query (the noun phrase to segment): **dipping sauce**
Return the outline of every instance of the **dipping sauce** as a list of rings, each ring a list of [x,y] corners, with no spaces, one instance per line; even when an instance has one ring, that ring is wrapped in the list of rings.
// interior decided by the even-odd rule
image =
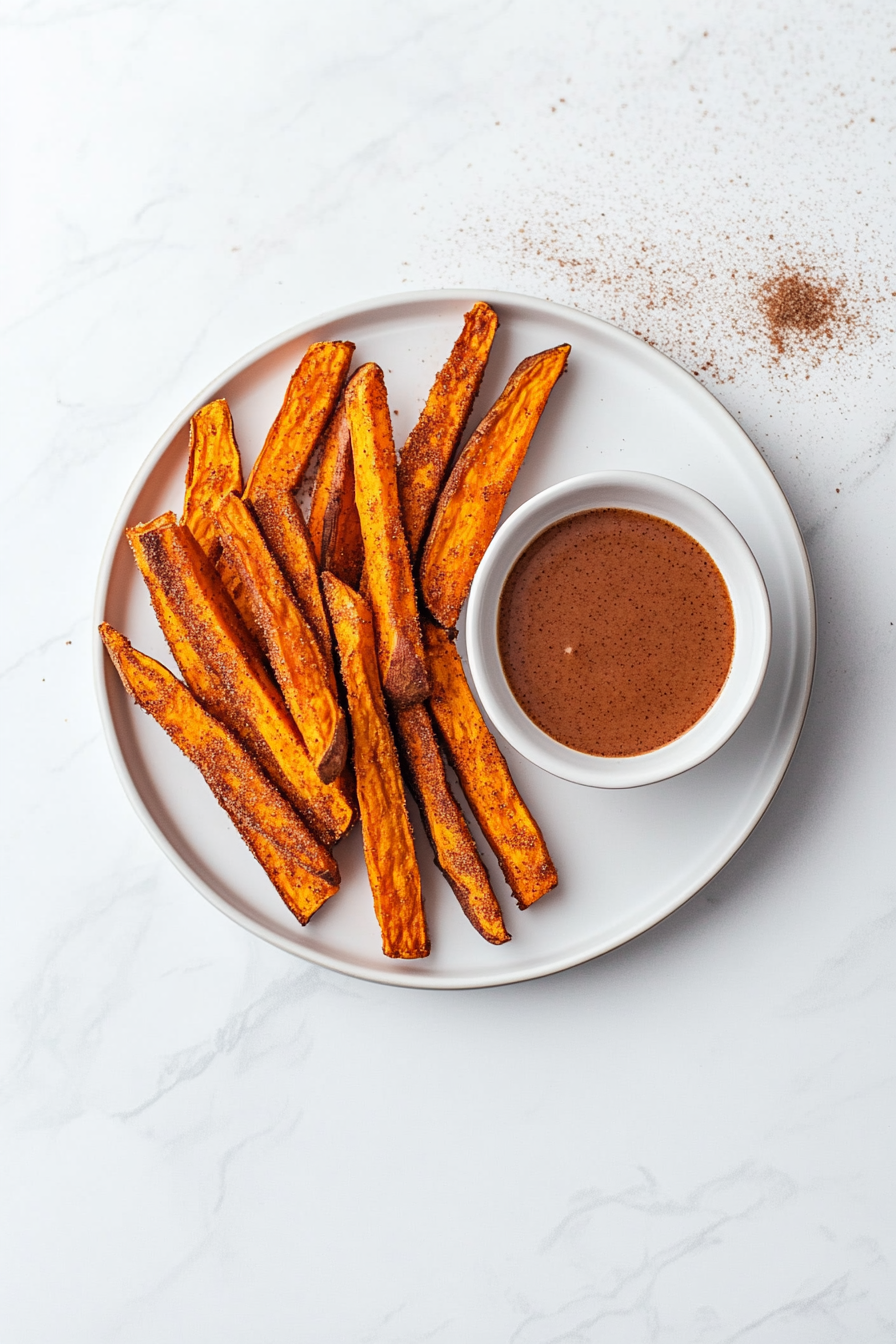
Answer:
[[[668,744],[692,727],[712,705],[726,680],[733,654],[735,629],[730,596],[722,575],[707,551],[685,531],[658,517],[629,509],[603,508],[577,513],[549,527],[523,552],[506,580],[499,605],[498,639],[503,668],[512,692],[527,715],[549,736],[580,752],[605,757],[638,756]]]

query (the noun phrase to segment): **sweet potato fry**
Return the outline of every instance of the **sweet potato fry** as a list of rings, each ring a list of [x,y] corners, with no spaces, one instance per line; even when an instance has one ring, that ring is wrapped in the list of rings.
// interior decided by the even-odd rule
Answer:
[[[366,601],[332,574],[324,572],[322,582],[338,648],[353,730],[354,760],[366,862],[385,955],[407,959],[424,957],[430,952],[422,900],[421,884],[398,758],[381,689],[372,614]]]
[[[135,560],[146,585],[156,617],[163,634],[188,686],[206,707],[211,707],[216,714],[215,705],[223,703],[226,692],[216,675],[205,665],[192,645],[186,625],[175,610],[147,562],[140,528],[147,525],[141,525],[127,533]],[[168,524],[177,525],[177,517],[169,510],[154,521],[156,525]],[[253,647],[247,631],[247,643],[257,664],[264,667],[260,647]]]
[[[396,710],[394,716],[397,738],[406,767],[410,786],[418,803],[437,864],[451,887],[469,921],[481,936],[493,944],[501,944],[509,940],[498,902],[468,826],[447,782],[444,764],[429,711],[424,703]]]
[[[411,560],[416,559],[446,474],[465,427],[484,374],[498,322],[496,313],[485,302],[477,302],[465,316],[463,329],[430,392],[425,406],[402,450],[398,468],[398,485]]]
[[[269,547],[289,581],[299,606],[314,632],[326,662],[332,690],[337,689],[333,664],[332,639],[320,586],[316,557],[306,523],[299,505],[290,493],[278,494],[259,494],[251,503],[251,508]]]
[[[244,586],[239,572],[230,561],[222,548],[216,562],[216,570],[227,592],[234,604],[248,632],[260,650],[264,647],[263,632],[257,623],[254,609]]]
[[[267,546],[247,506],[237,494],[229,494],[220,505],[215,519],[228,567],[235,572],[278,683],[317,772],[326,784],[334,780],[346,766],[347,730],[343,712],[329,684],[328,670],[315,636],[296,603],[288,584]]]
[[[292,913],[303,925],[339,887],[338,867],[329,852],[318,842],[235,736],[201,706],[188,689],[163,666],[133,648],[126,638],[105,622],[98,629],[125,687],[139,705],[157,721],[182,752],[199,768],[220,805],[224,808]]]
[[[317,560],[302,511],[291,493],[300,483],[316,444],[329,420],[344,383],[354,349],[352,342],[317,342],[310,346],[290,381],[284,401],[251,473],[243,497],[252,509],[267,542],[290,583],[301,610],[314,631],[328,667],[334,692],[337,686],[332,666],[332,641],[319,583]]]
[[[355,347],[351,342],[316,342],[309,347],[291,379],[282,405],[247,481],[245,495],[247,501],[253,504],[259,495],[288,493],[296,489],[303,476],[316,444],[329,420],[344,383]]]
[[[128,537],[142,573],[151,575],[150,594],[155,598],[160,591],[177,620],[162,622],[164,632],[176,635],[171,650],[188,684],[203,706],[236,734],[322,842],[332,845],[351,825],[354,810],[343,783],[325,784],[319,777],[281,695],[247,633],[218,576],[190,532],[169,515],[128,530]]]
[[[421,593],[428,609],[443,628],[452,628],[456,623],[480,561],[497,528],[507,498],[553,386],[565,368],[570,347],[563,344],[522,361],[460,455],[439,498],[420,564]]]
[[[214,518],[217,508],[224,496],[232,491],[241,493],[243,488],[240,455],[234,436],[231,414],[226,399],[219,399],[201,408],[191,419],[189,457],[186,478],[182,522],[192,533],[212,562],[216,561],[220,552],[220,544],[215,529]]]
[[[520,907],[527,908],[557,884],[557,874],[540,830],[513,783],[507,764],[484,720],[467,683],[460,657],[448,634],[430,621],[423,621],[423,634],[432,682],[431,711],[449,757],[479,825],[496,856],[507,881]]]
[[[350,426],[355,476],[355,492],[364,543],[365,577],[375,623],[383,690],[396,705],[403,706],[425,699],[430,691],[422,645],[413,576],[403,524],[396,477],[396,459],[383,372],[376,364],[366,364],[357,372],[346,389],[346,410]]]
[[[320,570],[328,570],[353,588],[358,588],[364,561],[363,542],[355,497],[355,485],[350,432],[343,399],[341,399],[326,431],[310,508],[308,526]]]

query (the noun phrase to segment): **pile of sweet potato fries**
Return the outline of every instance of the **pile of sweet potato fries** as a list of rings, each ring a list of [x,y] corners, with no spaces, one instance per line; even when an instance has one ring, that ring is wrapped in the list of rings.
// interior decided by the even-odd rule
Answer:
[[[398,459],[382,370],[369,362],[348,377],[354,346],[345,340],[312,344],[290,381],[283,404],[245,485],[228,404],[214,400],[193,416],[182,518],[170,512],[128,530],[128,539],[183,682],[104,622],[99,633],[128,691],[197,766],[292,913],[303,925],[339,887],[339,871],[331,850],[360,815],[366,863],[385,956],[418,959],[431,950],[402,773],[418,803],[436,861],[473,927],[493,945],[509,941],[500,907],[466,820],[446,778],[446,757],[520,907],[526,908],[556,885],[557,875],[539,828],[523,801],[467,684],[453,640],[456,622],[552,388],[567,364],[568,344],[524,359],[453,465],[499,324],[492,308],[475,303]],[[294,496],[321,446],[308,523]]]

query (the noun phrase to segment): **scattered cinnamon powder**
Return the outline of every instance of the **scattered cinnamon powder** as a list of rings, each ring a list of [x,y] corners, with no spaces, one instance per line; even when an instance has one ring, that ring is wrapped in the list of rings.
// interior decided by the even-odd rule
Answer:
[[[758,294],[759,305],[768,323],[770,338],[778,354],[784,354],[795,341],[816,340],[823,337],[832,341],[835,326],[849,324],[850,318],[843,301],[842,285],[824,279],[816,280],[792,270],[784,270],[767,280],[761,287]]]
[[[748,370],[764,366],[777,380],[803,382],[822,367],[857,365],[869,346],[892,331],[892,280],[874,261],[865,238],[848,248],[832,234],[815,231],[808,243],[789,227],[767,232],[746,216],[725,229],[697,230],[686,221],[673,225],[639,217],[627,227],[610,223],[602,212],[585,215],[575,199],[543,199],[539,213],[503,214],[494,204],[469,210],[452,236],[439,238],[445,282],[470,285],[470,256],[488,264],[494,287],[538,294],[579,307],[630,331],[671,356],[700,379],[721,384],[738,382]]]

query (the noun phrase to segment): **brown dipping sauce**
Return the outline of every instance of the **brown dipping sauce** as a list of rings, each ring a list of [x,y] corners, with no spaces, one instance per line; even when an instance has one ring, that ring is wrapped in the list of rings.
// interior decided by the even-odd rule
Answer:
[[[713,559],[693,537],[664,519],[633,510],[605,507],[573,515],[547,528],[521,555],[506,581],[499,604],[498,639],[504,671],[515,697],[528,716],[549,736],[582,753],[610,757],[637,756],[668,744],[692,727],[714,703],[727,677],[734,650],[734,618],[727,586]]]

